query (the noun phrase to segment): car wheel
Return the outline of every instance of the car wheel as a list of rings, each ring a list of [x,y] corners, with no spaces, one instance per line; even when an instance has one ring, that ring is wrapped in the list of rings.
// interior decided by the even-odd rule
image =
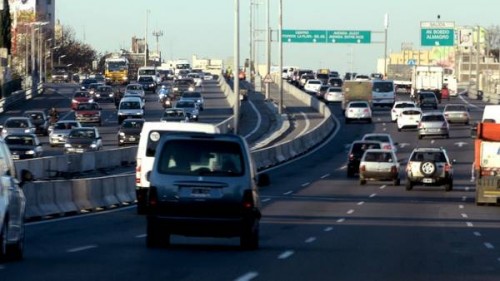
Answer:
[[[418,135],[418,139],[422,139],[423,136],[422,135]]]
[[[400,179],[399,178],[394,180],[393,181],[393,185],[395,186],[399,186],[400,184]]]
[[[446,139],[449,139],[450,138],[449,134],[447,134],[445,135]]]
[[[19,260],[23,259],[24,247],[24,224],[23,226],[22,224],[21,229],[19,236],[19,240],[12,244],[8,244],[6,248],[6,255],[7,259],[12,260]]]
[[[349,169],[348,167],[347,172],[347,177],[353,177],[354,176],[354,172],[353,169]]]
[[[420,164],[420,170],[423,175],[427,177],[433,176],[437,170],[436,165],[434,162],[429,161],[425,161]]]
[[[255,250],[259,248],[259,224],[258,220],[254,219],[254,221],[251,226],[246,227],[246,228],[240,237],[240,247],[246,250]]]
[[[345,118],[345,124],[349,124],[350,123],[350,119],[349,118]]]
[[[407,180],[405,184],[405,187],[407,191],[411,191],[412,190],[414,185],[412,181],[408,179]]]
[[[146,245],[148,248],[152,248],[167,247],[170,245],[170,235],[165,229],[165,227],[160,225],[155,219],[149,218],[147,220],[147,230]]]
[[[453,189],[453,182],[451,178],[445,185],[445,191],[452,191]]]
[[[366,184],[366,180],[364,179],[360,179],[359,182],[360,185],[365,185]]]
[[[370,119],[367,119],[367,123],[370,124],[372,123],[372,118],[368,118]]]
[[[7,239],[8,223],[8,218],[5,218],[4,224],[3,225],[1,230],[0,228],[0,258],[5,258],[7,254],[7,247],[8,243]]]
[[[397,132],[401,132],[402,131],[401,128],[396,129],[399,131]]]

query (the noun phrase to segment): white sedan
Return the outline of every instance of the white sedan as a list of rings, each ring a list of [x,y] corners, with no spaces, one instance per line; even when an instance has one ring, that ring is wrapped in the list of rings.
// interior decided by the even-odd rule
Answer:
[[[341,87],[329,87],[325,94],[324,93],[324,98],[325,102],[342,102],[344,97]]]
[[[347,104],[345,111],[345,124],[349,123],[354,120],[364,120],[368,122],[368,123],[372,123],[372,111],[369,103],[365,101],[352,101]]]
[[[391,120],[392,122],[396,122],[400,113],[404,110],[409,108],[412,109],[417,108],[417,106],[414,102],[410,101],[396,101],[393,106],[393,107],[391,111]]]
[[[368,133],[363,136],[362,140],[365,141],[376,141],[381,142],[381,148],[384,149],[388,150],[392,150],[397,153],[397,147],[398,143],[395,143],[392,138],[390,134],[384,133]]]
[[[397,120],[397,125],[399,133],[400,132],[404,129],[416,129],[421,119],[422,114],[422,110],[419,108],[407,108],[402,111],[399,116]]]

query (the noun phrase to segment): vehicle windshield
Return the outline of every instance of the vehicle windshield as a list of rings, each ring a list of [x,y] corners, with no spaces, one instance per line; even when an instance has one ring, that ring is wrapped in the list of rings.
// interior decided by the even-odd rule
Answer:
[[[156,70],[154,69],[139,69],[138,74],[141,75],[152,75],[152,76],[156,75]]]
[[[394,90],[393,83],[389,82],[377,82],[373,84],[373,91],[376,92],[390,92]]]
[[[120,109],[140,109],[141,107],[139,103],[140,102],[125,102],[127,101],[120,103]]]
[[[352,103],[348,106],[351,108],[367,108],[368,106],[368,104],[366,103]]]
[[[366,162],[393,162],[393,158],[391,153],[387,152],[366,152],[366,153],[363,160]]]
[[[381,147],[380,143],[368,142],[357,142],[359,143],[354,143],[351,152],[352,154],[359,159],[363,154],[365,150],[370,149],[380,149]]]
[[[73,130],[70,132],[68,137],[71,138],[83,138],[92,139],[96,137],[95,134],[94,130],[86,130],[76,129],[78,130]]]
[[[128,85],[126,89],[129,90],[142,90],[142,86],[140,85]]]
[[[152,77],[148,76],[142,76],[144,77],[140,77],[138,81],[141,82],[152,82],[154,81]]]
[[[141,121],[132,121],[126,120],[122,123],[122,127],[125,128],[135,128],[139,129],[142,128],[143,124],[143,122]]]
[[[163,118],[174,118],[185,117],[185,112],[182,110],[168,110],[163,113]]]
[[[243,155],[240,147],[237,143],[224,141],[202,140],[188,139],[190,140],[175,140],[169,141],[164,144],[160,153],[157,168],[159,173],[174,175],[220,176],[239,176],[244,174],[244,168]]]
[[[31,118],[31,120],[36,121],[42,121],[43,119],[43,114],[41,113],[36,113],[32,112],[34,113],[26,113],[25,116]]]
[[[126,61],[108,61],[106,65],[107,69],[110,71],[119,71],[126,70],[128,67],[128,65]]]
[[[99,108],[97,104],[91,103],[81,103],[77,106],[77,110],[98,110]]]
[[[182,94],[182,98],[201,98],[201,93],[197,92],[186,92]]]
[[[177,101],[176,107],[179,108],[194,108],[195,106],[196,105],[192,102],[184,101],[179,101],[178,103]]]
[[[390,140],[388,136],[376,135],[372,136],[367,136],[362,139],[367,140],[383,142],[390,142]]]
[[[3,127],[10,128],[27,128],[29,124],[28,123],[26,120],[16,119],[10,119],[12,120],[7,120],[5,126]]]
[[[59,123],[56,123],[54,129],[59,130],[68,130],[74,128],[74,127],[78,127],[76,123],[60,122],[62,123],[57,122]]]
[[[431,161],[442,162],[446,162],[446,158],[443,152],[416,152],[411,156],[410,161]]]
[[[445,119],[443,115],[426,115],[422,117],[422,121],[433,122],[441,122],[445,121]]]
[[[461,105],[450,105],[445,108],[445,111],[467,111],[466,107]]]
[[[397,104],[396,103],[395,108],[409,108],[416,107],[415,104],[411,103],[399,103],[401,104]]]
[[[76,92],[74,95],[75,98],[84,97],[89,97],[89,94],[86,92]]]
[[[190,64],[176,64],[176,68],[179,69],[188,69],[190,68]]]

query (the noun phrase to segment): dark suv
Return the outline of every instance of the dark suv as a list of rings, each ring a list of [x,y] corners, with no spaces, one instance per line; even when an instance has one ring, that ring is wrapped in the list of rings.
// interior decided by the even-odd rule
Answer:
[[[148,247],[168,246],[170,242],[170,235],[175,234],[190,236],[225,237],[240,236],[240,246],[245,249],[256,249],[259,245],[259,223],[261,216],[258,186],[264,186],[269,184],[269,177],[264,174],[258,176],[246,141],[238,135],[226,134],[209,134],[189,132],[162,134],[157,147],[153,167],[149,175],[151,185],[148,194],[147,234],[146,243]]]
[[[355,174],[359,173],[359,167],[361,159],[364,153],[368,149],[382,149],[382,143],[377,141],[354,141],[351,146],[350,150],[348,154],[347,173],[347,177],[351,177],[355,176]]]
[[[414,185],[418,184],[439,186],[440,185],[444,185],[446,191],[451,191],[453,188],[453,169],[452,164],[445,150],[441,148],[415,148],[411,154],[406,169],[407,178],[406,183],[406,190],[413,190]]]
[[[437,109],[438,107],[438,103],[439,103],[435,93],[433,92],[420,92],[418,93],[418,97],[417,104],[418,104],[420,108],[431,107],[429,108]]]

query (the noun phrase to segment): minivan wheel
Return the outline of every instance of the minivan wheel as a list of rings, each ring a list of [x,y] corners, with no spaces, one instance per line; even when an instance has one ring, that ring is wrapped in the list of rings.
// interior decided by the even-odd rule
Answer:
[[[5,258],[7,254],[7,245],[8,247],[7,240],[7,234],[8,228],[7,230],[8,224],[8,222],[6,218],[1,229],[0,230],[0,258]]]
[[[359,181],[360,185],[365,185],[366,184],[366,180],[364,179],[360,179]]]
[[[453,189],[453,181],[450,179],[445,185],[445,191],[452,191]]]
[[[167,247],[170,245],[170,234],[166,231],[164,227],[159,224],[156,220],[149,218],[147,220],[147,230],[146,245],[148,248],[152,248]]]
[[[15,261],[24,259],[23,258],[24,248],[24,226],[22,226],[21,234],[20,235],[19,240],[12,244],[8,244],[6,250],[7,252],[6,257],[10,260],[15,260]]]
[[[254,220],[254,223],[250,226],[245,227],[245,228],[243,232],[240,237],[240,246],[245,250],[255,250],[259,248],[259,224],[258,220]]]
[[[353,169],[348,168],[347,171],[347,177],[353,177],[354,176],[354,172]]]
[[[395,186],[399,186],[400,184],[400,179],[399,178],[394,180],[393,181],[393,185]]]
[[[413,185],[414,185],[412,181],[408,179],[405,184],[405,187],[407,191],[409,191],[413,189]]]

